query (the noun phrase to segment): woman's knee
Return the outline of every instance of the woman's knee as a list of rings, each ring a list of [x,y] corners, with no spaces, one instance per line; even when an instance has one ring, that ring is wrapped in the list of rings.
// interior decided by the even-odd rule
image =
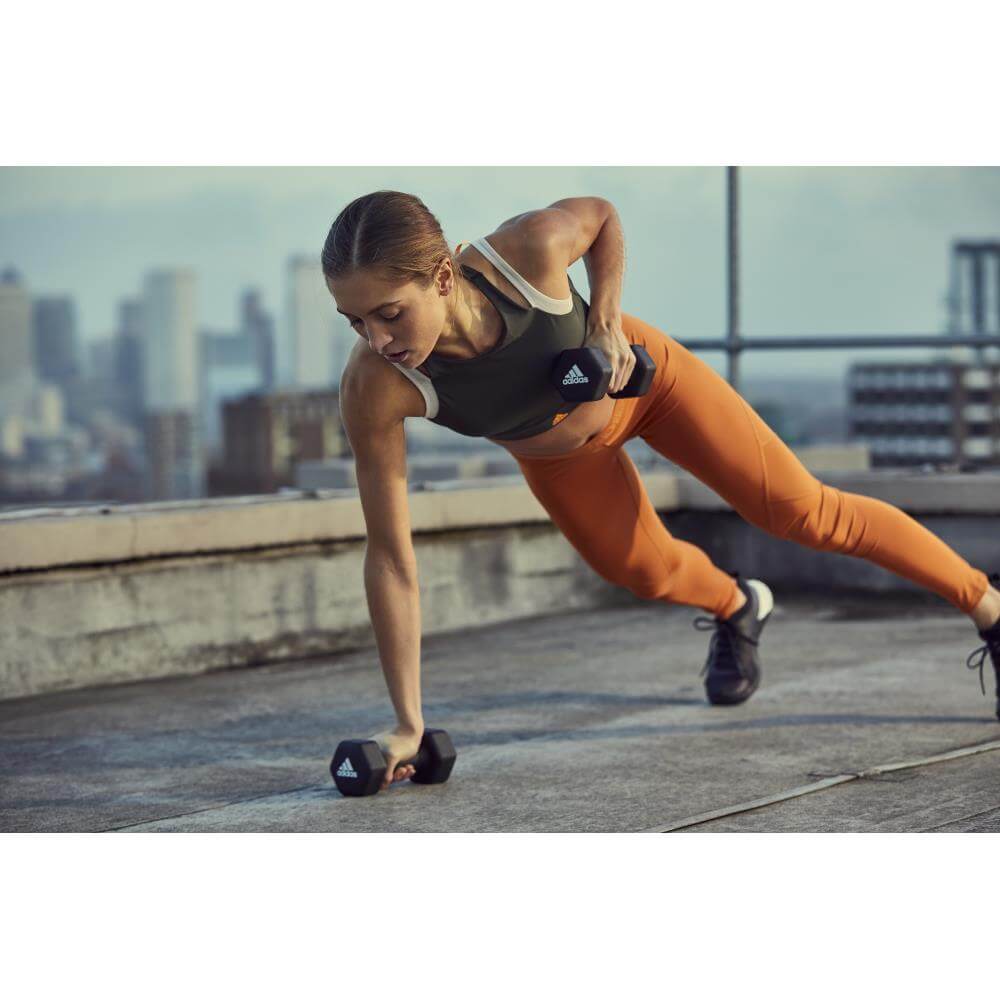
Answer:
[[[667,590],[665,577],[662,572],[658,576],[642,575],[631,577],[623,585],[635,596],[641,599],[650,601],[661,599]]]
[[[771,533],[777,537],[815,548],[837,547],[836,539],[842,532],[842,494],[835,488],[817,481],[815,490],[809,494],[773,504],[769,509],[771,528]]]

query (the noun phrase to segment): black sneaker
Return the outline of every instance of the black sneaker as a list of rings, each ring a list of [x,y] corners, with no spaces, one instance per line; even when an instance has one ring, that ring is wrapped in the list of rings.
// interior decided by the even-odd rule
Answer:
[[[714,629],[706,663],[702,671],[708,700],[714,705],[729,705],[741,703],[749,698],[757,688],[760,680],[760,666],[757,654],[758,641],[764,625],[772,613],[774,605],[773,594],[766,584],[757,579],[741,580],[738,572],[729,571],[747,597],[746,603],[728,619],[702,616],[694,619],[693,624],[697,630]]]
[[[979,636],[985,641],[985,645],[978,648],[969,655],[966,665],[971,670],[979,669],[979,676],[982,692],[986,694],[983,671],[987,654],[990,656],[996,679],[996,715],[1000,720],[1000,620],[985,631],[977,631]],[[1000,587],[1000,572],[989,575],[989,580],[992,585]],[[978,655],[978,660],[973,659]]]

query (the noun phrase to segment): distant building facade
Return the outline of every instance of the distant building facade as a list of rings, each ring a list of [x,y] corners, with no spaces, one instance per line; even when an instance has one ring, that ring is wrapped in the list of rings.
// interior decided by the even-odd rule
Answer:
[[[200,355],[197,322],[196,277],[190,270],[151,271],[144,280],[141,310],[145,362],[144,366],[145,438],[149,477],[149,499],[189,499],[203,496],[204,468],[199,437],[199,390],[198,370]]]
[[[222,448],[221,414],[222,407],[228,401],[262,389],[262,380],[258,357],[258,344],[252,336],[243,332],[233,333],[202,331],[200,336],[201,350],[201,362],[199,366],[199,379],[201,406],[201,428],[203,448],[215,458]]]
[[[918,363],[857,363],[848,371],[849,431],[851,440],[865,442],[870,447],[872,467],[936,464],[985,468],[1000,465],[1000,364],[972,364],[949,360]]]
[[[262,306],[259,292],[255,289],[247,289],[243,294],[240,301],[240,334],[253,345],[253,354],[260,377],[259,385],[262,391],[269,392],[276,388],[277,378],[275,363],[275,335],[273,318]]]
[[[6,268],[0,274],[0,385],[8,386],[19,382],[24,383],[34,376],[32,341],[32,303],[30,294],[20,274],[14,268]]]
[[[295,487],[297,463],[340,457],[351,454],[339,414],[339,393],[330,391],[307,391],[252,394],[224,404],[222,416],[224,451],[222,462],[212,468],[209,483],[210,495],[271,494],[284,487]]]
[[[34,368],[39,378],[64,389],[69,382],[82,374],[81,354],[74,301],[69,296],[47,296],[34,299],[32,312]]]
[[[119,301],[117,327],[115,332],[113,354],[113,377],[118,389],[121,406],[120,418],[139,427],[145,409],[144,400],[145,381],[144,370],[144,350],[142,328],[142,302],[136,298]]]
[[[192,410],[165,410],[147,412],[144,423],[145,451],[147,462],[147,499],[193,499],[203,495],[200,479],[201,460],[196,413]]]
[[[297,255],[289,258],[286,273],[286,327],[279,353],[279,389],[323,389],[336,388],[349,350],[343,325],[338,323],[335,304],[327,289],[318,258],[310,255]]]

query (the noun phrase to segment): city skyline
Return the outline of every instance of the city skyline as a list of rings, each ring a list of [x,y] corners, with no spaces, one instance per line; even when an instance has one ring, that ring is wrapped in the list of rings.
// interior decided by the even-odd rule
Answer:
[[[34,297],[68,295],[75,301],[83,347],[114,334],[117,306],[152,268],[191,268],[199,277],[198,328],[236,329],[240,294],[248,287],[258,288],[282,338],[286,322],[283,271],[292,256],[317,253],[331,221],[348,200],[368,190],[391,186],[418,194],[439,218],[450,244],[490,231],[511,215],[573,195],[598,194],[610,199],[620,214],[626,238],[626,272],[622,307],[680,338],[720,335],[725,330],[724,190],[719,167],[159,168],[4,168],[0,173],[0,266],[14,266]],[[952,239],[994,237],[1000,229],[1000,169],[931,167],[753,168],[741,169],[742,329],[746,334],[944,332],[949,256]],[[746,352],[743,364],[747,376],[819,373],[840,374],[851,360],[920,357],[920,351],[847,350],[816,352]],[[581,260],[569,272],[587,295],[586,268]],[[706,351],[705,359],[721,370],[724,356]]]

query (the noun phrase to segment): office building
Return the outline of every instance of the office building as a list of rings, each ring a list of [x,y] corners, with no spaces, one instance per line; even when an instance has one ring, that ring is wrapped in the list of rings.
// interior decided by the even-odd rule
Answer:
[[[144,383],[146,453],[149,471],[149,499],[187,499],[203,496],[204,470],[198,431],[199,389],[198,368],[200,357],[197,323],[196,278],[190,270],[153,271],[145,277],[141,305],[142,339],[145,350]]]
[[[971,468],[1000,465],[1000,364],[979,365],[949,360],[918,363],[858,363],[848,370],[849,432],[851,439],[869,444],[872,466],[915,466],[928,464]]]
[[[9,266],[0,275],[0,397],[7,393],[13,385],[25,386],[34,380],[32,333],[32,304],[30,294],[19,273]]]
[[[113,361],[113,378],[118,387],[121,404],[120,417],[131,424],[140,425],[144,408],[144,355],[142,333],[141,300],[127,299],[119,302],[117,325],[114,338]]]
[[[210,487],[212,495],[264,494],[273,493],[283,487],[294,487],[296,466],[301,462],[322,460],[350,455],[350,449],[341,424],[338,393],[327,391],[308,391],[267,394],[251,394],[224,404],[222,417],[224,453],[222,463],[212,469]]]
[[[348,343],[333,300],[326,287],[319,259],[312,256],[300,255],[289,258],[286,273],[286,326],[278,352],[278,371],[279,387],[283,389],[336,389],[346,360]]]
[[[64,388],[70,380],[82,374],[81,356],[74,301],[68,296],[44,296],[33,301],[33,331],[34,367],[39,379]]]
[[[240,305],[240,333],[252,343],[254,356],[260,376],[259,386],[262,391],[267,392],[273,391],[276,385],[274,321],[272,317],[262,306],[259,292],[255,289],[248,289],[242,295]]]

